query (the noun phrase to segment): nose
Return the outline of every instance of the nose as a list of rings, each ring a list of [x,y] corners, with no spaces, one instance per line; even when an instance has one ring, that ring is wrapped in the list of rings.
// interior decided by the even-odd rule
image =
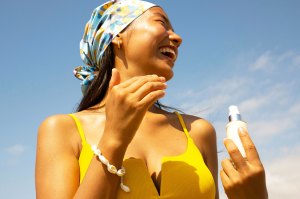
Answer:
[[[176,34],[174,31],[171,31],[170,35],[169,33],[169,38],[174,44],[177,48],[180,46],[182,42],[182,37],[181,39],[180,35]]]

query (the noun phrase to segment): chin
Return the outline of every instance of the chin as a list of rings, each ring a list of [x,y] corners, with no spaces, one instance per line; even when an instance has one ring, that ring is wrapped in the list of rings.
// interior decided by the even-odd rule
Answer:
[[[174,75],[173,70],[172,73],[170,73],[164,76],[166,79],[167,82],[168,80],[169,82],[170,78],[171,80]]]
[[[173,67],[174,67],[174,63],[171,64],[170,62],[159,62],[161,63],[157,63],[150,66],[147,68],[151,68],[153,70],[149,71],[148,70],[148,74],[155,74],[159,76],[165,77],[167,82],[168,81],[174,76]]]
[[[165,71],[161,71],[160,73],[157,73],[157,75],[165,77],[166,81],[169,81],[171,79],[173,79],[171,78],[175,75],[174,74],[173,70],[169,70]]]

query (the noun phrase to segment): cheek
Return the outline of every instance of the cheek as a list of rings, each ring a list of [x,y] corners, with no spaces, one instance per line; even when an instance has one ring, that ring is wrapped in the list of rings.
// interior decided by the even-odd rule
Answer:
[[[145,51],[150,51],[150,49],[157,49],[160,43],[166,35],[166,31],[162,28],[159,26],[154,26],[150,24],[144,24],[146,25],[141,25],[137,27],[134,29],[130,39],[130,49],[135,49],[134,51],[138,50],[143,52],[146,53]]]

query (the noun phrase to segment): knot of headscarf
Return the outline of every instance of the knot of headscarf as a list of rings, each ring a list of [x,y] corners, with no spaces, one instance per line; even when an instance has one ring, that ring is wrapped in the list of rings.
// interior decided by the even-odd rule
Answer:
[[[117,0],[107,2],[101,5],[94,10],[90,19],[87,23],[85,29],[83,37],[80,43],[80,54],[81,58],[85,64],[85,66],[80,66],[74,69],[74,74],[77,78],[81,80],[82,90],[83,94],[85,94],[89,85],[94,78],[97,73],[101,68],[100,61],[106,49],[114,38],[118,34],[123,30],[132,22],[147,10],[155,5],[151,3],[145,1],[137,0],[125,0],[115,1]]]

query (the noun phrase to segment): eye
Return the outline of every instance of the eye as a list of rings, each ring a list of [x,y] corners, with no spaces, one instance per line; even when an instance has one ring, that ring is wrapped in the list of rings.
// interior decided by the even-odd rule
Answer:
[[[159,22],[164,25],[166,24],[164,20],[156,20]]]

